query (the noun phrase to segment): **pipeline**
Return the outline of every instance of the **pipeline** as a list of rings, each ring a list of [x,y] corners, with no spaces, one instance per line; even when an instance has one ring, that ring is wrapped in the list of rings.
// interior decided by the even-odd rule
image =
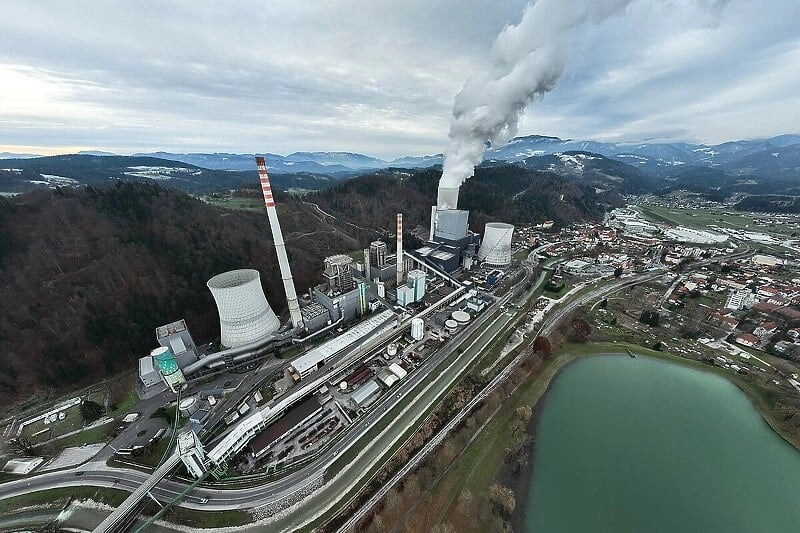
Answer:
[[[295,328],[284,332],[271,335],[254,343],[224,350],[211,354],[189,365],[182,370],[185,375],[189,375],[203,368],[216,368],[224,365],[228,358],[239,361],[252,357],[263,355],[274,347],[271,345],[276,341],[280,341],[292,336],[296,333],[299,328]]]
[[[308,340],[313,338],[320,334],[325,332],[329,330],[343,321],[345,317],[344,313],[340,309],[340,318],[335,322],[315,332],[310,334],[305,337],[299,338],[293,338],[292,341],[293,344],[297,344],[305,342]]]

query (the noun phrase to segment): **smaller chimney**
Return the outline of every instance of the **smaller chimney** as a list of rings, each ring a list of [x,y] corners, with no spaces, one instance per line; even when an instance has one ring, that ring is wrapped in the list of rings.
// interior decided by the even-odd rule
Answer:
[[[403,216],[401,212],[396,215],[396,229],[397,251],[397,284],[398,288],[402,284],[404,271],[403,273]]]

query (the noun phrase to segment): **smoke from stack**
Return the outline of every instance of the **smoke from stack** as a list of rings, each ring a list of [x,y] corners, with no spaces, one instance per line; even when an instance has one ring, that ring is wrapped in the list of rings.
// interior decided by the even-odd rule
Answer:
[[[555,87],[565,68],[573,32],[585,24],[599,22],[623,10],[633,0],[540,0],[527,6],[521,21],[516,26],[508,26],[496,37],[491,51],[492,65],[490,69],[475,75],[467,81],[455,98],[449,136],[450,143],[445,152],[437,205],[442,209],[456,209],[452,199],[457,200],[459,186],[474,173],[474,167],[481,163],[487,144],[499,146],[516,136],[519,119],[527,104],[535,97],[541,97]]]

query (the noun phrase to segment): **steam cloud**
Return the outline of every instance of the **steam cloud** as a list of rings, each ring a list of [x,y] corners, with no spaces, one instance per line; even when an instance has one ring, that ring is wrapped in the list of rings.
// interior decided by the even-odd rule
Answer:
[[[572,32],[586,23],[599,22],[623,10],[632,0],[540,0],[528,5],[520,23],[515,26],[507,26],[497,37],[492,48],[492,66],[488,71],[480,73],[469,79],[455,98],[449,136],[450,143],[445,152],[443,174],[438,187],[456,189],[474,173],[474,167],[480,163],[489,141],[493,147],[502,145],[516,135],[519,118],[526,106],[534,97],[541,96],[553,89],[565,69]]]

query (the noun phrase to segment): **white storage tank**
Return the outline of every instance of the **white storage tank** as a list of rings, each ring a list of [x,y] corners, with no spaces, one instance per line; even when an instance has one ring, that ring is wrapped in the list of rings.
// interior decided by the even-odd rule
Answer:
[[[259,271],[252,269],[239,269],[219,274],[210,279],[207,284],[215,300],[219,312],[221,343],[226,349],[246,345],[262,339],[279,329],[280,323],[267,301],[261,285]]]
[[[509,224],[497,222],[486,223],[483,239],[480,247],[478,251],[478,258],[482,261],[489,265],[499,267],[505,267],[510,265],[512,256],[511,251],[511,245],[514,226]]]
[[[452,334],[453,333],[457,330],[458,324],[455,320],[449,319],[445,321],[445,327],[448,333]]]
[[[396,356],[397,352],[397,348],[398,348],[396,343],[390,343],[387,347],[387,355],[391,357]]]
[[[212,395],[207,396],[207,400],[209,404],[209,406],[215,406],[217,402],[216,398]]]
[[[411,329],[410,333],[413,340],[418,341],[422,340],[424,336],[424,323],[423,319],[419,318],[413,318],[411,322]]]
[[[470,320],[470,315],[464,311],[458,310],[451,313],[451,318],[456,321],[460,325],[467,324]]]
[[[188,418],[198,410],[199,406],[197,398],[193,396],[182,399],[179,404],[179,410],[182,417]]]
[[[346,390],[348,386],[346,381],[342,381],[341,383],[340,381],[339,387],[340,391],[344,391]]]

